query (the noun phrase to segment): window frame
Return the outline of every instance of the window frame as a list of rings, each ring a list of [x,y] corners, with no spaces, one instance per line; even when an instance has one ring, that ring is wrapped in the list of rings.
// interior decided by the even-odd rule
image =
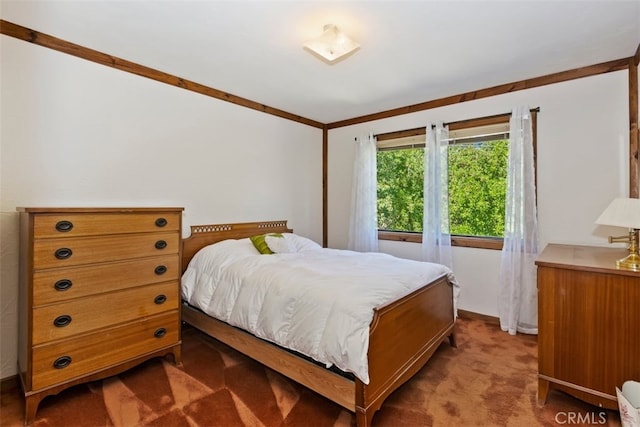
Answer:
[[[451,235],[451,245],[454,246],[485,249],[496,250],[502,250],[504,239],[501,237],[488,237],[457,235]],[[452,131],[497,124],[509,123],[511,113],[502,114],[471,119],[447,123],[449,127],[449,131]],[[378,229],[378,239],[382,240],[417,243],[422,243],[422,232],[417,232],[382,230]],[[426,135],[426,128],[423,127],[385,133],[375,135],[378,142],[381,141]],[[539,108],[530,110],[532,117],[532,136],[534,164],[534,180],[536,183],[536,193],[537,191],[537,114]]]

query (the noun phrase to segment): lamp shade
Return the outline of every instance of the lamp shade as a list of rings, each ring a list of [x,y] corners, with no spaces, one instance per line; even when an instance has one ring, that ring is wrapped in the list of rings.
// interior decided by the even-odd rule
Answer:
[[[602,225],[623,227],[627,228],[640,229],[640,199],[634,198],[615,198],[596,221],[596,224]]]
[[[350,54],[359,48],[359,44],[352,40],[343,33],[333,24],[326,24],[323,29],[323,33],[318,37],[305,43],[304,47],[330,64],[334,63]]]

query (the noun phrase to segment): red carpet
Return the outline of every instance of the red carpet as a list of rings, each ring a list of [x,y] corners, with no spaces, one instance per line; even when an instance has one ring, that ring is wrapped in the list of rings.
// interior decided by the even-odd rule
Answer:
[[[351,413],[195,330],[188,328],[183,333],[183,369],[178,368],[165,360],[155,359],[113,378],[75,387],[43,400],[38,411],[34,426],[122,427],[143,426],[190,427],[203,426],[355,426],[355,418]],[[444,342],[431,360],[415,377],[392,395],[373,419],[373,426],[496,426],[579,425],[568,420],[581,420],[582,424],[620,426],[617,411],[604,411],[557,392],[551,393],[548,403],[542,408],[537,407],[537,352],[536,337],[523,335],[509,336],[497,327],[478,320],[459,319],[458,348],[454,349]],[[0,420],[2,426],[22,426],[23,399],[17,389],[2,393]]]

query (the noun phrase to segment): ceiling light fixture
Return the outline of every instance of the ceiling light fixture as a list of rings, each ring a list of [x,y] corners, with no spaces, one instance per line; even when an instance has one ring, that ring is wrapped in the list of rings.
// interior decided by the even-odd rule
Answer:
[[[316,55],[329,64],[333,64],[353,53],[361,46],[352,40],[343,33],[333,24],[328,24],[323,27],[324,33],[316,38],[305,43],[304,47]]]

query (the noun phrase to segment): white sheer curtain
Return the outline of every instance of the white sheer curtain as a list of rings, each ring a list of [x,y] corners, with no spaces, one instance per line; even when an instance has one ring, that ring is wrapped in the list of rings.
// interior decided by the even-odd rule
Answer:
[[[424,206],[422,248],[424,260],[443,264],[452,268],[451,241],[449,226],[448,191],[448,155],[449,135],[448,128],[440,122],[434,126],[428,124],[426,131],[424,187]]]
[[[501,328],[513,336],[518,332],[532,334],[537,334],[537,291],[535,259],[538,253],[538,239],[532,129],[532,116],[528,107],[518,107],[513,110],[510,122],[509,152],[507,178],[507,190],[505,208],[505,227],[504,242],[501,258],[498,306]]]
[[[368,135],[356,138],[356,151],[353,172],[350,219],[348,241],[348,249],[364,252],[378,252],[377,200],[376,140],[372,133]]]

